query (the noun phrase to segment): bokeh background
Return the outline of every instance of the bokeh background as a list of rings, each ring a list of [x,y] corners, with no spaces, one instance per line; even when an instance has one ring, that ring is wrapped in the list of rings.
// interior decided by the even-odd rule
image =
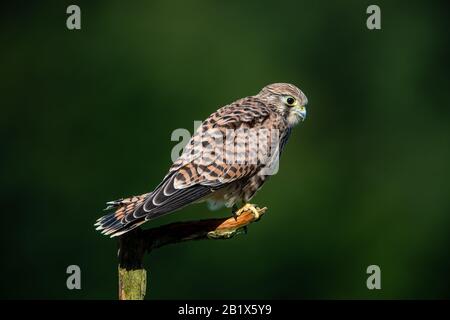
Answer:
[[[274,82],[290,82],[299,86],[309,98],[308,119],[296,129],[282,158],[280,171],[258,194],[253,201],[270,209],[262,221],[249,227],[249,233],[227,241],[201,241],[163,247],[145,258],[149,274],[148,299],[252,298],[273,299],[449,298],[450,292],[450,169],[450,125],[448,61],[448,11],[443,2],[348,1],[344,3],[325,1],[138,1],[65,1],[13,2],[2,9],[0,24],[1,155],[0,163],[2,210],[0,299],[115,299],[117,295],[117,242],[97,233],[92,226],[109,200],[150,191],[163,177],[170,164],[171,132],[178,127],[193,130],[193,120],[202,120],[219,107],[241,97],[257,93],[264,85]],[[149,227],[173,221],[212,217],[204,205],[197,205],[145,225]],[[82,31],[69,31],[66,27],[66,6],[75,3],[82,8]],[[382,12],[382,30],[372,32],[366,28],[367,5],[378,4]],[[66,288],[66,266],[78,264],[82,271],[82,289],[70,291]],[[366,287],[366,268],[373,263],[381,267],[382,290],[369,291]],[[230,213],[224,209],[214,214],[224,216]]]

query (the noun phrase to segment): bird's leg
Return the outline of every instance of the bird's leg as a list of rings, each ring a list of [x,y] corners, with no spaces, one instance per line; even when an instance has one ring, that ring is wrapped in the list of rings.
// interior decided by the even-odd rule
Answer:
[[[233,204],[232,209],[232,213],[235,219],[236,221],[238,216],[239,216],[238,211],[239,210],[236,204]]]
[[[254,204],[246,203],[246,204],[239,209],[240,210],[235,211],[235,215],[239,216],[240,215],[244,212],[249,210],[252,211],[255,217],[255,220],[258,220],[260,216],[260,214],[258,210],[256,208]]]

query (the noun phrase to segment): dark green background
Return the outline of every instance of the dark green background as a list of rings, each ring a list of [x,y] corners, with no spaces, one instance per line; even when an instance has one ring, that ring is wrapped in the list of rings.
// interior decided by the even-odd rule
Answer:
[[[436,2],[382,1],[223,1],[58,1],[12,4],[2,9],[0,25],[1,150],[0,165],[2,207],[0,298],[114,299],[117,295],[117,242],[95,232],[93,225],[108,200],[150,191],[165,174],[170,164],[171,134],[175,128],[193,129],[193,120],[202,120],[219,107],[241,97],[257,93],[264,85],[274,82],[290,82],[299,86],[309,98],[308,119],[295,129],[282,159],[280,172],[258,193],[253,202],[270,207],[267,215],[246,234],[227,241],[192,242],[161,248],[145,258],[149,273],[148,299],[228,298],[448,298],[450,293],[450,196],[450,127],[448,61],[448,9]],[[157,225],[171,221],[229,215],[227,210],[211,213],[201,204],[145,225]],[[66,6],[74,2],[82,9],[82,31],[69,31],[66,27]],[[366,7],[374,2],[382,9],[382,31],[369,31],[366,27]],[[366,268],[373,263],[382,267],[382,291],[369,291],[366,287]],[[77,263],[82,268],[82,291],[66,289],[66,266]]]

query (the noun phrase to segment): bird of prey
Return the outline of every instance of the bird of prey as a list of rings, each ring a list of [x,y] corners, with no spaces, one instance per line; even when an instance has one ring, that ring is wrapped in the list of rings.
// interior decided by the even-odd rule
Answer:
[[[258,94],[240,99],[219,109],[208,117],[196,131],[184,148],[179,158],[173,163],[165,177],[152,192],[119,200],[108,202],[106,210],[114,210],[113,212],[98,219],[95,225],[103,234],[113,237],[121,235],[148,221],[183,208],[190,204],[206,201],[212,210],[221,206],[232,207],[236,215],[247,209],[257,212],[253,205],[248,203],[271,174],[269,168],[276,157],[280,155],[291,133],[291,129],[306,117],[305,105],[309,102],[303,92],[294,85],[285,83],[275,83],[265,86]],[[237,204],[245,204],[238,210]],[[269,147],[275,145],[275,149]]]

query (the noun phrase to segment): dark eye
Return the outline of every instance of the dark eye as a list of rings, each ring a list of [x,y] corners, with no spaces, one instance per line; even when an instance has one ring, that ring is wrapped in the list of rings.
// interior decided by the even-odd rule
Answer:
[[[294,105],[296,101],[295,98],[291,97],[288,97],[286,101],[289,106],[293,106]]]

